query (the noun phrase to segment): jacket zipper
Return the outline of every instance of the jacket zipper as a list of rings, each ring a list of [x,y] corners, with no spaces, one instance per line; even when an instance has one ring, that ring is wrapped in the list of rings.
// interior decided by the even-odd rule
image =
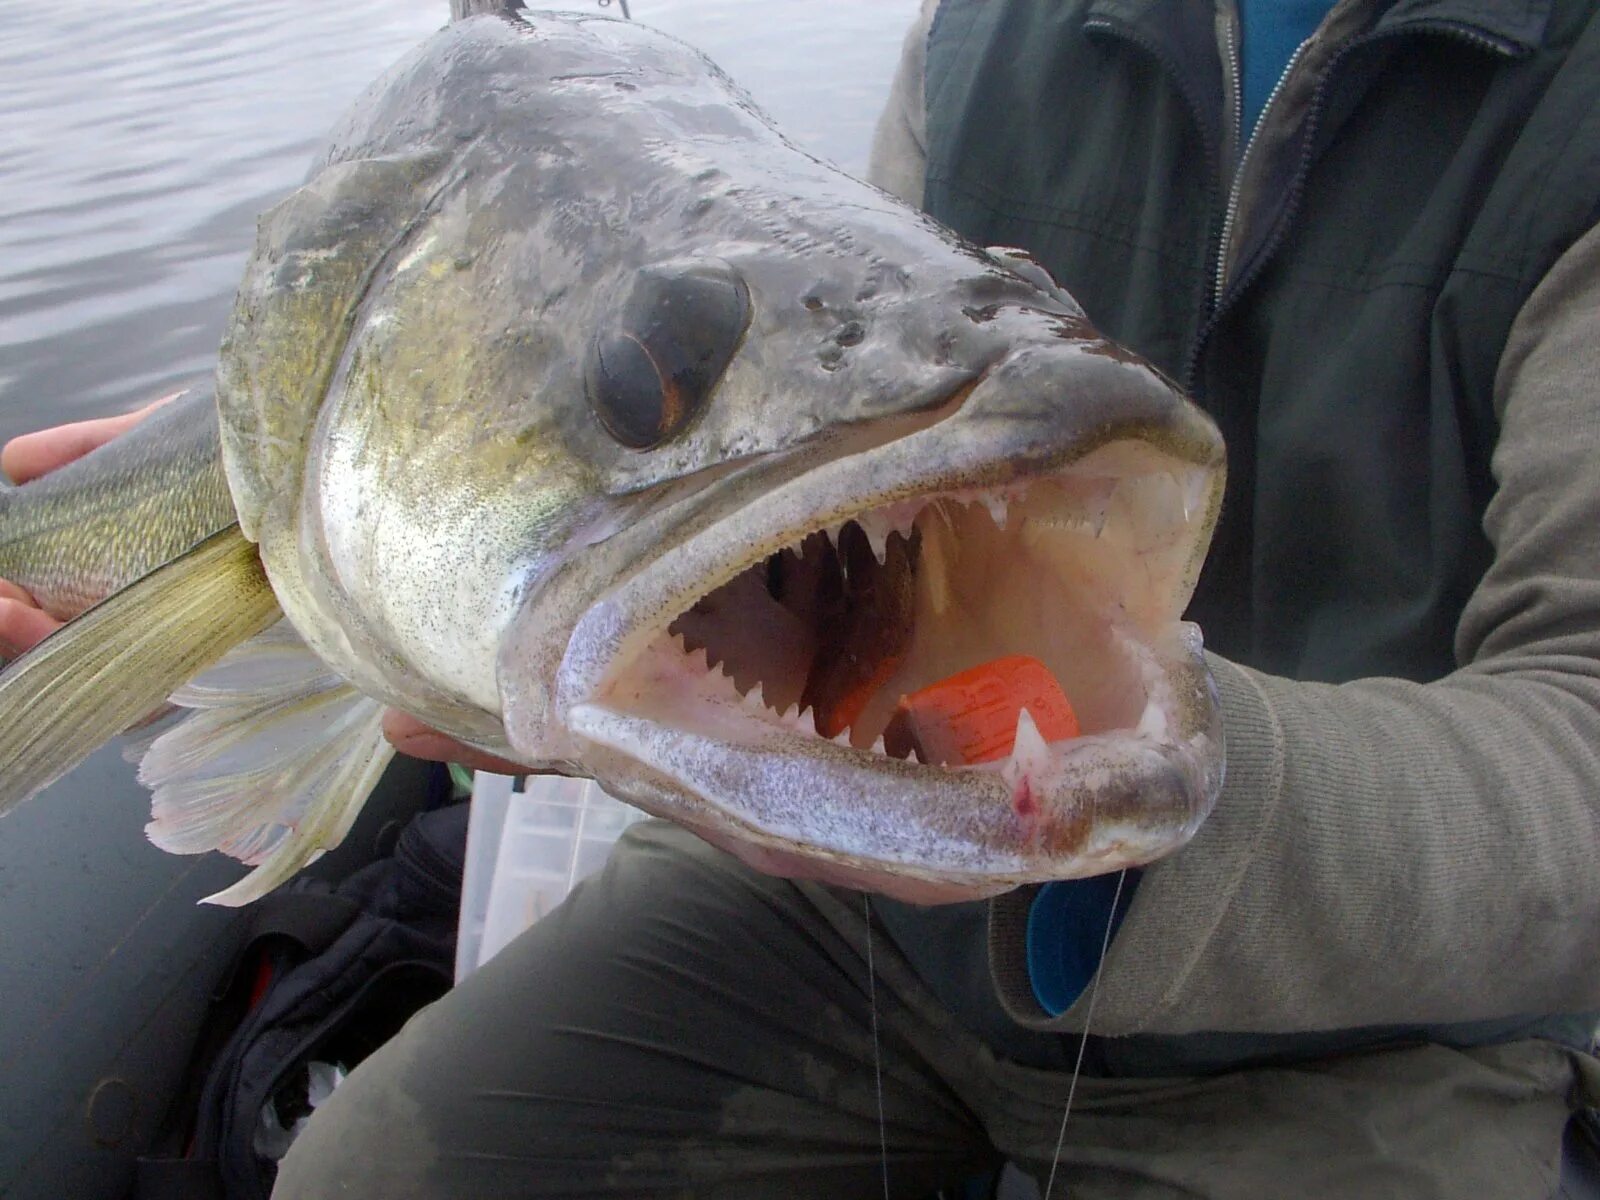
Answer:
[[[1229,118],[1230,122],[1230,135],[1226,143],[1237,150],[1242,136],[1242,76],[1236,39],[1237,13],[1228,23],[1226,29],[1226,56],[1224,65],[1231,85],[1229,94],[1231,98]]]
[[[1258,132],[1290,75],[1300,60],[1308,43],[1303,43],[1295,50],[1265,102],[1255,125],[1245,143],[1229,192],[1219,243],[1211,302],[1213,312],[1221,303],[1225,282],[1225,268],[1228,250],[1239,208],[1246,165],[1251,148],[1256,144]],[[1234,52],[1231,28],[1228,39],[1230,58]],[[1242,114],[1235,119],[1242,120]],[[1236,100],[1236,110],[1240,107]]]
[[[1516,45],[1447,20],[1410,22],[1400,27],[1352,38],[1336,51],[1322,71],[1308,109],[1299,160],[1292,176],[1287,200],[1268,242],[1257,255],[1244,276],[1234,281],[1232,289],[1224,296],[1221,252],[1225,251],[1226,241],[1219,242],[1216,293],[1186,362],[1181,380],[1186,392],[1194,393],[1200,358],[1205,345],[1231,303],[1249,286],[1284,242],[1300,202],[1311,161],[1315,136],[1325,104],[1328,84],[1338,66],[1353,50],[1422,31],[1454,38],[1504,57],[1515,57],[1520,51]],[[1263,117],[1304,48],[1304,42],[1289,64],[1263,109]],[[1225,220],[1225,235],[1234,217],[1238,198],[1237,176]],[[1249,142],[1254,145],[1254,131]],[[1241,177],[1244,159],[1241,155]]]

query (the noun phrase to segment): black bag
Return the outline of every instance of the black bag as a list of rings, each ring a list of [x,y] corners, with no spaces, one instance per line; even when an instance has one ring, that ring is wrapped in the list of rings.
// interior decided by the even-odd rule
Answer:
[[[335,887],[313,880],[301,880],[257,902],[244,950],[216,993],[181,1092],[151,1155],[140,1160],[132,1200],[267,1200],[276,1174],[276,1159],[258,1152],[258,1144],[280,1155],[297,1118],[309,1114],[308,1087],[313,1062],[349,1070],[394,1035],[412,1015],[452,986],[468,807],[461,803],[413,817],[398,839],[393,856],[364,867]]]

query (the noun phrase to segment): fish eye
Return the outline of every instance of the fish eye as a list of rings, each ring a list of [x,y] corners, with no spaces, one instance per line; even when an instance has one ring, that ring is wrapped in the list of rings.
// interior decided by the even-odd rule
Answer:
[[[750,317],[749,291],[741,277],[726,263],[702,259],[691,264],[659,264],[640,271],[591,347],[586,383],[589,400],[599,421],[616,441],[633,450],[648,450],[678,435],[702,409],[738,347]]]

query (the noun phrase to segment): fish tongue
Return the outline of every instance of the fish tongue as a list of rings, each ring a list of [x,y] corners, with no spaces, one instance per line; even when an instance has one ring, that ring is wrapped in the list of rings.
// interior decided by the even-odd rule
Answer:
[[[885,563],[879,565],[865,533],[853,523],[846,525],[838,538],[838,558],[842,568],[842,598],[836,615],[823,606],[817,607],[819,643],[801,702],[813,708],[818,732],[830,738],[850,728],[873,697],[901,665],[910,646],[914,611],[914,547],[898,536],[890,537]]]
[[[884,736],[886,751],[901,758],[914,755],[925,763],[963,765],[994,761],[1012,753],[1022,713],[1026,712],[1045,743],[1077,737],[1080,727],[1071,705],[1051,672],[1038,659],[1014,654],[977,665],[900,698]]]

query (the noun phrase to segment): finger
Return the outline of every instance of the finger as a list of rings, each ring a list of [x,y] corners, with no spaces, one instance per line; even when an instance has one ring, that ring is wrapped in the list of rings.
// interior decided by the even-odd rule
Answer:
[[[537,773],[524,766],[460,742],[407,714],[392,709],[385,712],[383,720],[383,734],[399,752],[424,760],[456,763],[474,769],[509,775],[521,775]]]
[[[184,393],[174,392],[127,414],[61,425],[14,438],[0,450],[0,470],[14,482],[20,484],[57,469],[99,447],[136,425],[154,409]]]
[[[0,655],[8,659],[18,657],[58,629],[62,624],[30,603],[6,596],[0,598]]]
[[[0,577],[0,599],[11,599],[34,608],[40,607],[31,595],[23,588]]]

